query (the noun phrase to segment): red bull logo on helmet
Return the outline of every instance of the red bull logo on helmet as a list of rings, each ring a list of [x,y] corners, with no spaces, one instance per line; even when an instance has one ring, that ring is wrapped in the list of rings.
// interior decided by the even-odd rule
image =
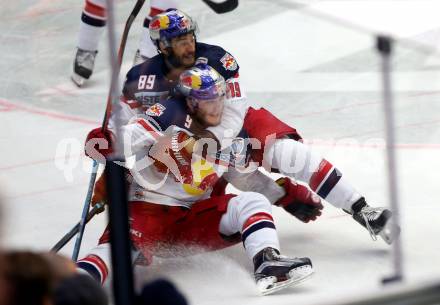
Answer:
[[[149,24],[150,29],[155,30],[167,29],[170,23],[169,17],[166,15],[159,15]]]
[[[197,75],[191,74],[187,74],[189,75],[184,75],[181,80],[181,82],[183,85],[188,87],[192,89],[200,89],[202,85],[202,79]]]
[[[228,53],[225,53],[225,54],[220,60],[223,66],[226,70],[230,70],[233,71],[237,69],[237,63],[234,57]]]

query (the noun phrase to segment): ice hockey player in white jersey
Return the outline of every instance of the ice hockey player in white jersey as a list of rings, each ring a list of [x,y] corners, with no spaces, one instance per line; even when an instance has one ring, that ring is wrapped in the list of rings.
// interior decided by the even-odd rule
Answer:
[[[95,60],[97,54],[100,41],[106,25],[106,0],[85,0],[85,4],[82,12],[79,32],[78,37],[77,49],[74,60],[73,71],[71,78],[74,83],[80,87],[89,79],[93,72]],[[152,17],[170,8],[176,8],[177,0],[150,0],[150,9],[148,14],[145,18],[143,24],[143,30],[138,49],[135,55],[134,64],[138,64],[148,58],[155,56],[158,53],[156,48],[149,38],[149,23]]]
[[[307,184],[315,193],[328,202],[352,215],[355,220],[368,230],[374,240],[379,236],[390,244],[397,235],[400,230],[392,224],[392,212],[385,208],[369,206],[364,197],[357,191],[343,174],[329,161],[323,158],[301,142],[301,137],[295,129],[281,121],[264,108],[258,109],[249,106],[239,76],[239,66],[235,58],[221,47],[198,42],[195,35],[196,26],[190,16],[180,11],[176,10],[156,15],[152,20],[150,26],[150,38],[155,41],[159,54],[141,64],[134,67],[128,72],[121,99],[121,104],[126,122],[136,114],[142,113],[151,105],[166,98],[175,85],[175,80],[181,71],[197,62],[206,62],[222,75],[227,82],[229,95],[226,101],[221,124],[207,128],[199,137],[211,137],[221,144],[227,143],[225,134],[234,138],[243,127],[250,138],[256,139],[261,148],[252,150],[252,160],[270,171],[278,172]],[[95,138],[111,139],[109,135],[104,135],[98,128],[89,134],[88,139]],[[292,186],[291,180],[282,178],[277,182],[287,189]],[[110,119],[110,129],[113,123]],[[285,207],[286,211],[291,212]]]
[[[292,200],[289,204],[298,216],[312,220],[319,216],[322,208],[320,200],[304,187],[299,187],[307,193],[303,201],[296,195],[290,194],[271,179],[257,171],[243,174],[238,170],[239,166],[247,168],[248,150],[236,148],[222,155],[217,153],[217,142],[196,137],[194,131],[217,125],[221,122],[227,88],[223,77],[207,64],[199,64],[181,74],[178,86],[181,96],[169,98],[150,107],[144,116],[136,117],[128,124],[123,127],[125,152],[127,160],[136,155],[136,160],[130,170],[133,180],[129,187],[130,233],[133,245],[150,263],[153,256],[166,256],[171,253],[176,254],[191,253],[194,246],[208,250],[220,249],[242,242],[247,255],[253,261],[255,280],[262,294],[269,294],[288,286],[302,282],[314,272],[309,258],[289,258],[280,254],[280,247],[271,210],[273,202],[288,197]],[[108,231],[100,239],[99,245],[84,258],[78,261],[78,266],[103,282],[108,274]],[[242,181],[241,186],[248,185],[248,190],[237,195],[216,192],[217,181],[223,176],[230,181]],[[241,141],[247,137],[243,129],[236,140]],[[250,178],[254,181],[243,182]]]

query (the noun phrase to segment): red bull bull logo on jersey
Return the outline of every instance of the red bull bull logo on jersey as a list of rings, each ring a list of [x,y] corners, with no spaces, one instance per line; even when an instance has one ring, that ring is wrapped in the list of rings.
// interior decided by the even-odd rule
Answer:
[[[147,109],[146,114],[150,116],[158,116],[162,115],[166,108],[161,104],[157,103],[151,106],[151,107]]]
[[[233,71],[237,69],[237,63],[234,57],[228,53],[225,53],[225,54],[220,60],[223,66],[226,70],[230,70]]]

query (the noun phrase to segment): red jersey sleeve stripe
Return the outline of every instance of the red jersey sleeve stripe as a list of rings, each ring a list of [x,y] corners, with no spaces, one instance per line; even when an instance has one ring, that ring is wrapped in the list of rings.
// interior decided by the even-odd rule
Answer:
[[[156,129],[155,129],[153,125],[147,121],[143,119],[138,119],[137,122],[138,123],[146,130],[156,139],[162,136],[164,135],[159,131]]]

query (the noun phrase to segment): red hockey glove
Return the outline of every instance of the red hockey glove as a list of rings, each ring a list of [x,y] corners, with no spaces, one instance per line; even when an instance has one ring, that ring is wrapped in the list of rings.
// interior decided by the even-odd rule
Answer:
[[[311,191],[305,186],[296,183],[292,181],[288,178],[284,177],[275,181],[286,190],[286,195],[282,198],[278,200],[275,204],[284,208],[285,210],[305,223],[316,220],[321,214],[321,210],[324,209],[320,198]]]
[[[106,159],[113,151],[112,144],[112,133],[107,129],[103,131],[99,128],[94,128],[96,129],[91,130],[87,136],[85,144],[85,154],[91,158],[98,161],[104,161],[99,154],[103,155]]]
[[[154,164],[160,172],[166,172],[169,170],[177,179],[183,183],[191,183],[192,181],[191,161],[192,155],[192,151],[195,141],[196,140],[183,132],[178,132],[170,135],[166,135],[159,138],[157,142],[149,149],[149,156],[155,160]]]

